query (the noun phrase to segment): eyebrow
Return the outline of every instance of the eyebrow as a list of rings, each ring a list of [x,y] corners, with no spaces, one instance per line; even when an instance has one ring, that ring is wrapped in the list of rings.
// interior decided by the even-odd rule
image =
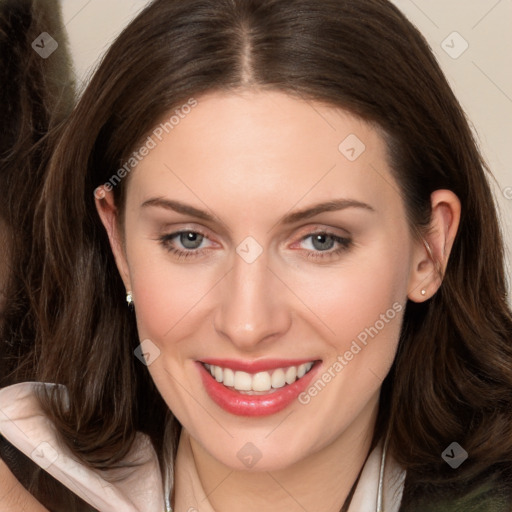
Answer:
[[[319,203],[302,210],[287,214],[279,221],[283,224],[292,224],[312,217],[324,212],[337,211],[344,210],[350,208],[357,208],[372,212],[376,212],[373,207],[361,201],[350,199],[337,199]],[[210,222],[215,222],[216,218],[208,212],[179,201],[167,199],[160,197],[156,197],[146,200],[141,206],[142,208],[153,207],[159,207],[195,217]]]

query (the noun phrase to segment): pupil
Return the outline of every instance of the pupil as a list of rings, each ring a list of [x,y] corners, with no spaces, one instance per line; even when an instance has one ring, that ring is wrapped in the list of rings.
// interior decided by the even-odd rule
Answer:
[[[184,245],[183,246],[189,249],[196,249],[200,244],[202,240],[202,235],[201,235],[197,233],[189,232],[185,232],[187,233],[182,233],[180,237],[181,238],[180,242]]]
[[[332,248],[332,243],[333,241],[331,235],[320,234],[316,235],[313,239],[313,244],[317,249],[322,250],[327,250],[331,248]],[[325,244],[327,239],[330,243]],[[320,241],[320,244],[315,243]]]

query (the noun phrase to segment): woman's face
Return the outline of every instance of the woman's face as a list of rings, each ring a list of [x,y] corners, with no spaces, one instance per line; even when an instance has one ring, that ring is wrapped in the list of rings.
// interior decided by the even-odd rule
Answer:
[[[195,107],[180,111],[179,121],[153,132],[149,150],[131,173],[127,189],[123,251],[117,251],[117,262],[128,290],[132,291],[140,337],[150,373],[165,401],[195,441],[213,457],[232,468],[252,467],[248,460],[257,460],[257,469],[281,469],[327,448],[340,439],[371,436],[381,384],[394,360],[407,295],[414,283],[414,242],[409,231],[404,206],[389,168],[384,141],[375,129],[343,111],[276,92],[244,92],[239,94],[217,93],[198,98]]]

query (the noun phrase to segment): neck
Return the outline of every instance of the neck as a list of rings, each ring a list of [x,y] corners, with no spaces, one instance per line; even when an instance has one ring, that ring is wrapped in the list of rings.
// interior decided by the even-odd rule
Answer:
[[[219,462],[190,436],[190,442],[194,461],[201,485],[207,496],[212,509],[216,512],[231,512],[235,510],[244,510],[244,512],[259,512],[263,510],[271,512],[302,512],[306,510],[313,512],[340,512],[364,464],[369,452],[375,425],[378,405],[378,397],[374,397],[347,428],[331,442],[287,467],[270,471],[243,471],[235,470]]]

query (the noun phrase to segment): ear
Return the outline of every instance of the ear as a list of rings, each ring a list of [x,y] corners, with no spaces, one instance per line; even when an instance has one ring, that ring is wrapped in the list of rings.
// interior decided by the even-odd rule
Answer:
[[[106,230],[119,273],[125,285],[127,291],[131,290],[131,286],[130,275],[123,238],[121,232],[118,211],[114,201],[114,196],[112,191],[103,186],[96,188],[94,194],[96,207],[101,220]]]
[[[432,297],[440,287],[459,225],[461,212],[461,204],[457,196],[451,190],[437,190],[431,194],[431,220],[427,234],[423,239],[414,243],[413,259],[409,278],[408,297],[412,301],[420,303]]]

